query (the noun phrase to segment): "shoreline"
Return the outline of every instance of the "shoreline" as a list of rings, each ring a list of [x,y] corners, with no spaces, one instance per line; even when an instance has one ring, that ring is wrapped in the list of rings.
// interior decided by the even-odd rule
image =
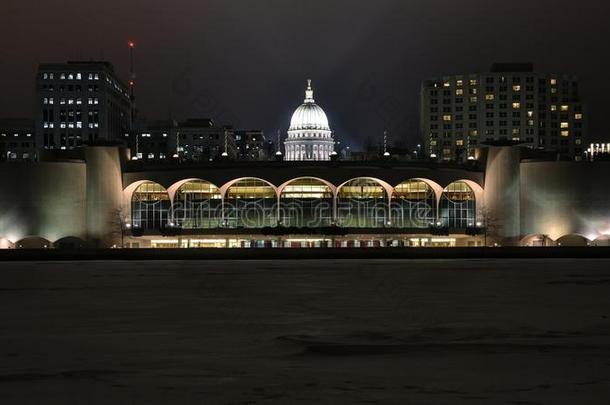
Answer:
[[[525,258],[529,259],[570,258],[610,258],[610,247],[473,247],[433,248],[428,248],[201,248],[179,249],[80,249],[76,250],[48,249],[20,249],[0,250],[0,262],[21,261],[88,261],[111,260],[267,260],[271,259],[294,260],[306,260],[329,259],[341,260],[356,259],[494,259]]]

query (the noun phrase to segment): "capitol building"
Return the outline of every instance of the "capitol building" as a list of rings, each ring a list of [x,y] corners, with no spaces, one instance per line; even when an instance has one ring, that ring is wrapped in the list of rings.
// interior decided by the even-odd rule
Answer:
[[[323,109],[316,104],[313,95],[313,90],[311,84],[311,80],[308,81],[304,103],[296,109],[292,116],[287,138],[284,143],[285,147],[285,160],[290,161],[328,161],[334,153],[334,141],[327,117]]]

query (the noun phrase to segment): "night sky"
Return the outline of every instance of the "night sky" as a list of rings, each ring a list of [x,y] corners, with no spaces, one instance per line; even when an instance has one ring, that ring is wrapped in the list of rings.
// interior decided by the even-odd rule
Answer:
[[[292,111],[302,102],[307,77],[313,79],[316,101],[326,112],[339,140],[358,148],[368,137],[380,139],[384,128],[388,128],[392,140],[417,144],[419,87],[422,78],[487,70],[492,62],[531,61],[539,71],[574,73],[580,77],[582,92],[589,106],[592,139],[610,139],[604,124],[610,87],[608,2],[600,0],[563,1],[531,0],[496,1],[488,0],[430,0],[422,1],[388,0],[362,1],[350,0],[204,0],[60,1],[0,0],[0,117],[31,117],[34,103],[34,79],[37,63],[82,59],[109,59],[126,81],[128,70],[127,39],[136,40],[137,99],[141,115],[149,120],[208,116],[241,128],[261,128],[274,138],[278,128],[286,132]]]

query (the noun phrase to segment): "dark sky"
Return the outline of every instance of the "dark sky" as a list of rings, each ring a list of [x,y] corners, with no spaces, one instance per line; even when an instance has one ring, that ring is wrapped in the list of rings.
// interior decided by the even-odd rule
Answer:
[[[590,134],[600,140],[610,136],[603,125],[610,88],[608,1],[488,0],[370,0],[130,0],[120,1],[44,0],[0,0],[0,116],[32,116],[34,77],[37,63],[82,59],[107,59],[114,63],[121,76],[126,79],[128,70],[127,38],[137,41],[138,104],[142,115],[152,120],[169,117],[211,117],[243,127],[264,129],[268,134],[287,129],[292,111],[302,102],[306,78],[313,78],[316,100],[325,110],[339,139],[357,147],[369,136],[378,139],[386,126],[392,138],[417,143],[419,85],[422,78],[484,70],[494,61],[532,61],[540,71],[564,72],[578,75],[590,110]]]

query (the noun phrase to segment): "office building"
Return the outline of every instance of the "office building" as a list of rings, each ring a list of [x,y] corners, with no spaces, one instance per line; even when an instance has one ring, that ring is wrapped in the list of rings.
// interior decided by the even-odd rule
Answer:
[[[39,150],[67,150],[79,147],[84,143],[100,141],[119,141],[131,130],[132,108],[128,88],[120,79],[109,62],[86,61],[75,61],[64,63],[44,63],[39,65],[36,77],[36,101],[35,122],[36,142]]]
[[[36,160],[37,154],[34,132],[34,124],[32,120],[26,119],[0,119],[0,160],[4,161],[27,160]]]

